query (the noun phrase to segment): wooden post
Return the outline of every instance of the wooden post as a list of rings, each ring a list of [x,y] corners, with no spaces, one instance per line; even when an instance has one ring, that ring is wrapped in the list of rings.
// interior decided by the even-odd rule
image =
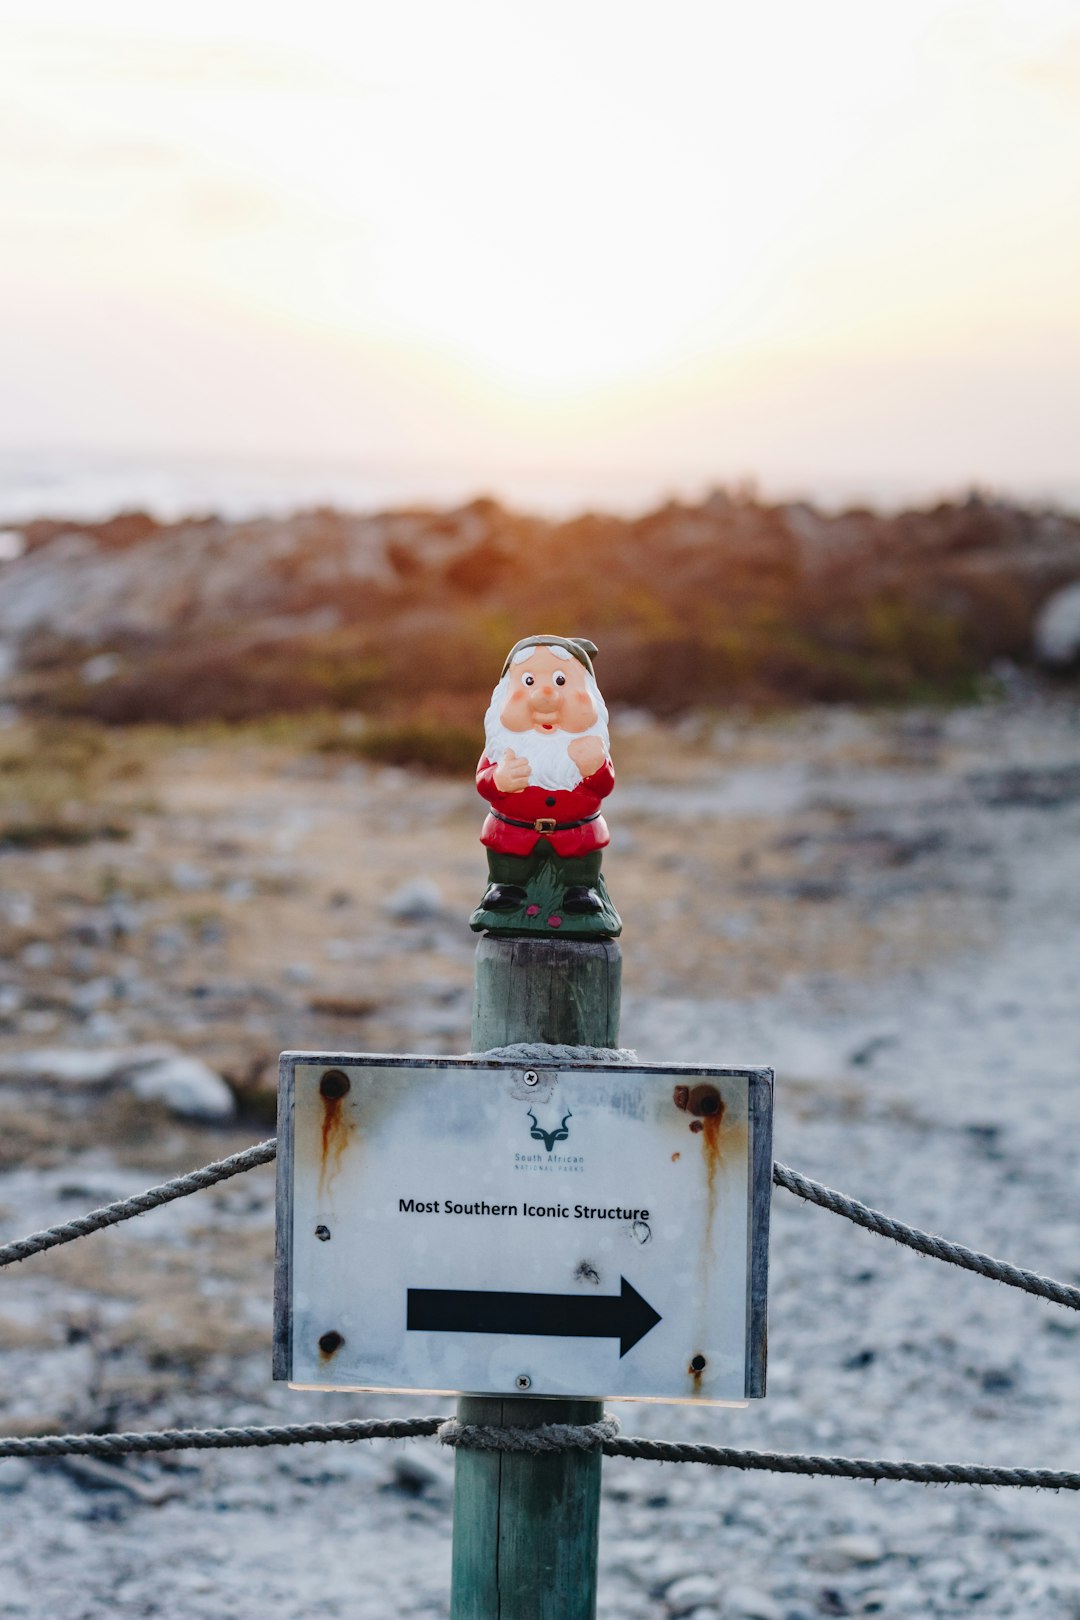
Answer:
[[[451,1620],[595,1620],[601,1462],[601,1454],[576,1451],[546,1456],[461,1450],[456,1453]],[[617,1046],[622,955],[615,940],[503,938],[487,934],[477,945],[472,1047],[477,1053],[517,1042]],[[527,1427],[556,1422],[588,1425],[602,1418],[603,1400],[552,1400],[525,1398],[463,1397],[457,1412],[462,1424],[500,1424]]]
[[[477,945],[471,1050],[478,1053],[521,1041],[614,1047],[618,1045],[622,953],[616,940],[546,939],[484,935]]]

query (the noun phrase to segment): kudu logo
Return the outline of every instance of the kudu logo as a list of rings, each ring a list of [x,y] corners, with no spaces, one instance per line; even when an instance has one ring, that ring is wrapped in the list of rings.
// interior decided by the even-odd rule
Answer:
[[[551,1153],[556,1142],[567,1140],[569,1135],[568,1120],[573,1116],[569,1112],[564,1116],[560,1127],[553,1131],[546,1131],[540,1127],[531,1108],[527,1114],[533,1123],[530,1132],[530,1137],[535,1140],[543,1140],[547,1153]]]

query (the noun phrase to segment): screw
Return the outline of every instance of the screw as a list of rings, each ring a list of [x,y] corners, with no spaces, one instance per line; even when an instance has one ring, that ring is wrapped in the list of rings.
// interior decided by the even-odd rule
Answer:
[[[320,1351],[325,1356],[332,1356],[345,1342],[343,1336],[334,1329],[320,1336],[318,1343]]]
[[[537,1085],[539,1081],[539,1076],[536,1070],[526,1070],[523,1074],[523,1080],[524,1084],[531,1087]]]
[[[700,1372],[704,1370],[706,1366],[706,1359],[702,1354],[697,1354],[691,1359],[690,1366],[691,1371],[696,1372]]]
[[[320,1240],[324,1242],[330,1240],[331,1234],[330,1229],[325,1225],[318,1225],[315,1229],[314,1235]]]
[[[528,1390],[531,1386],[532,1379],[527,1374],[520,1374],[515,1379],[515,1387],[519,1390]]]
[[[348,1076],[340,1070],[329,1070],[322,1077],[319,1087],[320,1093],[325,1099],[334,1100],[342,1098],[350,1089],[350,1081]]]

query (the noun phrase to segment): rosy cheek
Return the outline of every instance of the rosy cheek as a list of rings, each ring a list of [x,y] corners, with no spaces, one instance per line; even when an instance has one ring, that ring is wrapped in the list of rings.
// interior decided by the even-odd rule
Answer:
[[[597,718],[597,712],[594,702],[586,691],[578,690],[567,694],[567,705],[563,720],[563,728],[575,734],[579,734],[587,730]]]
[[[500,715],[501,722],[507,729],[517,731],[528,729],[531,723],[527,709],[526,694],[524,689],[519,688],[510,695],[505,703]]]

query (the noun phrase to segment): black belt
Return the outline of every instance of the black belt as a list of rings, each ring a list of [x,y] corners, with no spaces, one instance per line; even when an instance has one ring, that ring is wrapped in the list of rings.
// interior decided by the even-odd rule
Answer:
[[[559,822],[552,818],[538,818],[533,821],[520,820],[506,816],[494,809],[489,809],[489,813],[499,820],[514,827],[532,830],[542,834],[574,829],[585,825],[599,818],[600,811],[582,819],[568,822]]]

